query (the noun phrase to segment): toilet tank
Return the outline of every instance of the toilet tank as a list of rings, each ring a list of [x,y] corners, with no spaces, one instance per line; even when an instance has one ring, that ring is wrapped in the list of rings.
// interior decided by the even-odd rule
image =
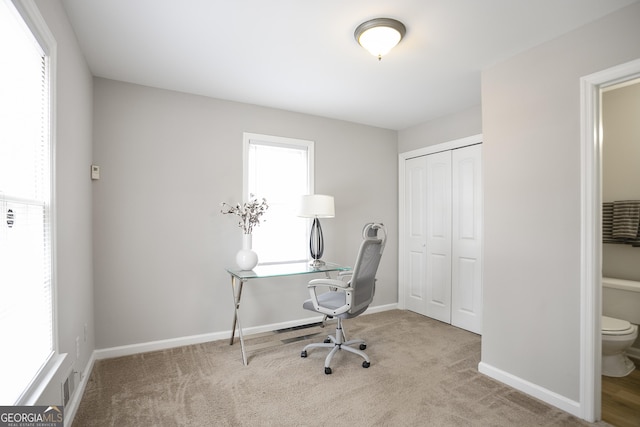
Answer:
[[[620,319],[626,320],[636,325],[640,325],[640,282],[621,279],[602,277],[602,298],[603,302],[602,307],[603,311],[603,315]]]

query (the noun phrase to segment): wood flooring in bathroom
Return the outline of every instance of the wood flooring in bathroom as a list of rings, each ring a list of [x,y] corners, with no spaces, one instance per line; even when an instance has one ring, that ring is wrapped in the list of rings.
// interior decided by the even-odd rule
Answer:
[[[636,427],[640,426],[640,362],[635,360],[636,368],[630,375],[620,378],[602,376],[602,419],[608,423],[618,427]]]

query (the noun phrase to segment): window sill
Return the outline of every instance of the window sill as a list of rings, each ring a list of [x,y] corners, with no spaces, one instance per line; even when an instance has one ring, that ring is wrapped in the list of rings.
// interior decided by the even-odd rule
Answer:
[[[36,405],[36,403],[45,390],[59,371],[67,356],[67,353],[59,354],[53,353],[47,362],[39,372],[34,379],[16,402],[15,405],[22,405],[31,406]]]

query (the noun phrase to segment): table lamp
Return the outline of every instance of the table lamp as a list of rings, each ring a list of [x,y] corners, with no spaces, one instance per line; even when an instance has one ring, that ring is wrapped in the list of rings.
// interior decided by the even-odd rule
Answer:
[[[324,243],[322,231],[319,218],[333,218],[335,215],[334,200],[333,196],[314,194],[302,196],[298,216],[306,218],[313,218],[313,222],[311,227],[309,248],[312,260],[311,265],[315,267],[325,265],[325,262],[321,260],[324,249]]]

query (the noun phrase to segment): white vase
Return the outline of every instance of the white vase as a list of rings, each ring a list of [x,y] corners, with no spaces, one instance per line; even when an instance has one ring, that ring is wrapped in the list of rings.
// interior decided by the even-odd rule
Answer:
[[[242,248],[236,255],[236,262],[239,267],[243,270],[251,270],[257,265],[258,261],[258,257],[256,253],[252,249],[252,234],[243,234],[243,241]]]

